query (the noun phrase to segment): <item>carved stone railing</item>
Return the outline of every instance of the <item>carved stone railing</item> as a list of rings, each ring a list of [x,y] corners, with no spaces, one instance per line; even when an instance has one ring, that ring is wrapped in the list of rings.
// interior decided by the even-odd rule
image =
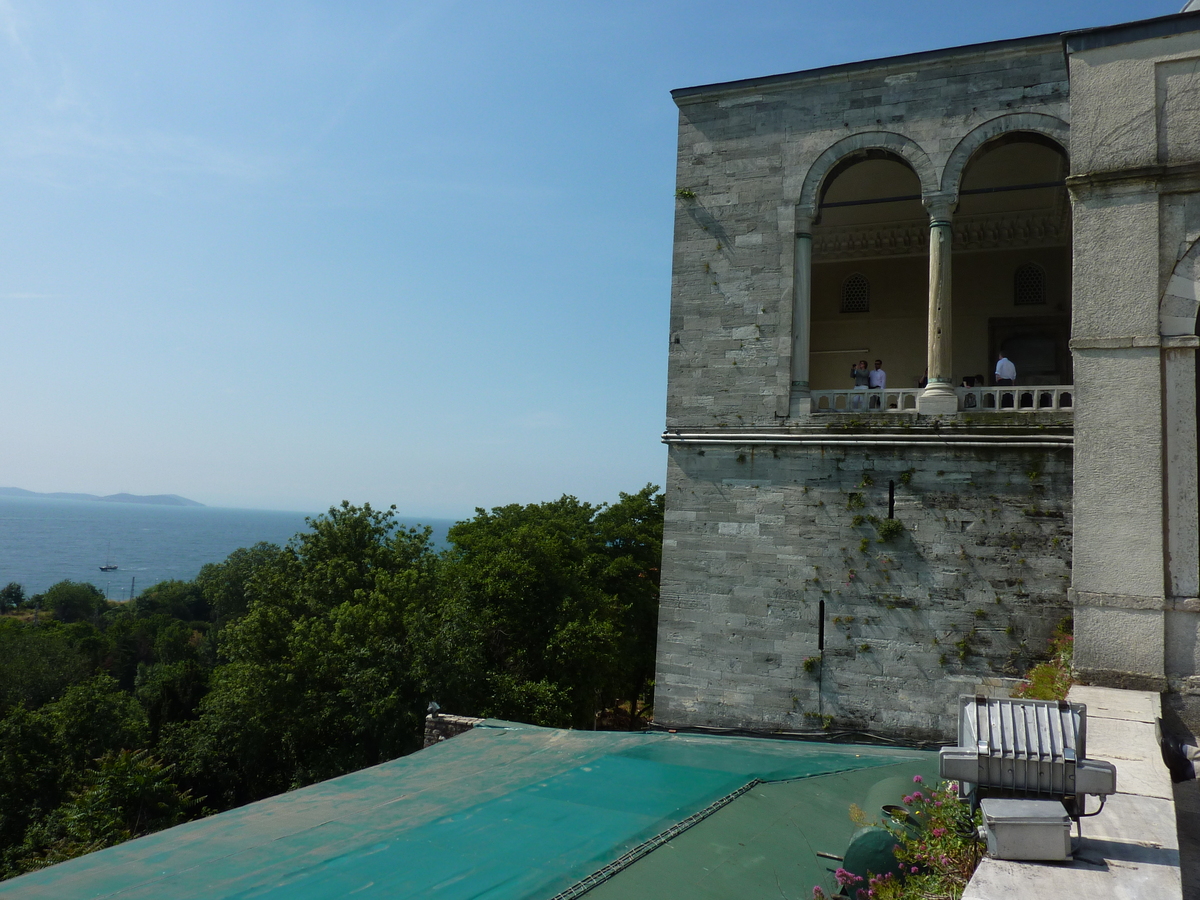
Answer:
[[[842,413],[917,412],[917,397],[923,392],[918,387],[905,389],[829,390],[811,392],[812,402],[811,409],[812,413]]]
[[[1024,413],[1047,412],[1073,412],[1074,385],[1018,385],[1011,386],[972,388],[957,388],[958,406],[960,412],[1015,412]],[[815,414],[832,413],[868,414],[879,413],[915,413],[917,409],[917,398],[922,392],[918,387],[905,389],[825,390],[811,391],[811,412]]]
[[[989,412],[1040,412],[1073,411],[1074,385],[1018,385],[1009,387],[962,388],[955,389],[959,399],[959,410],[966,412],[976,411]]]

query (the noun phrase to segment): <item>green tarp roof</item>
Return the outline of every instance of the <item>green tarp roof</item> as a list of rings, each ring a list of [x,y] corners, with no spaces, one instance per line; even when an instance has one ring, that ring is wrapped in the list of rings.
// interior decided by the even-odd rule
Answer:
[[[566,731],[488,720],[484,725],[419,753],[149,836],[1,883],[0,896],[59,900],[168,898],[172,900],[386,898],[551,898],[703,809],[756,781],[789,783],[782,792],[773,785],[758,785],[597,888],[592,898],[648,895],[645,884],[658,884],[655,897],[678,892],[681,858],[689,895],[755,897],[755,892],[721,893],[726,874],[754,869],[753,856],[787,861],[785,897],[805,896],[830,864],[811,851],[843,852],[852,827],[846,815],[851,801],[877,812],[882,802],[895,802],[917,771],[929,778],[936,770],[936,754],[920,751],[747,738],[673,734]],[[875,800],[871,789],[888,778],[900,787]]]

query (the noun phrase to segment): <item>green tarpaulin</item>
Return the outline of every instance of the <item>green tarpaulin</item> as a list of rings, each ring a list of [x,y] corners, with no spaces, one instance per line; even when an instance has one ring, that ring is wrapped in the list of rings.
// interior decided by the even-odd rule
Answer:
[[[332,900],[336,898],[551,898],[701,811],[756,781],[785,783],[755,786],[596,888],[589,897],[621,897],[678,895],[725,897],[780,896],[774,878],[786,880],[786,897],[807,896],[830,864],[811,851],[842,852],[852,827],[846,812],[851,802],[874,807],[897,800],[915,772],[930,777],[936,770],[936,754],[918,751],[750,738],[641,733],[563,731],[489,720],[484,726],[410,756],[130,842],[0,884],[0,897],[126,900],[268,898],[275,900]],[[721,893],[732,885],[744,889],[748,877],[772,890]],[[893,782],[885,797],[870,794],[883,781]]]

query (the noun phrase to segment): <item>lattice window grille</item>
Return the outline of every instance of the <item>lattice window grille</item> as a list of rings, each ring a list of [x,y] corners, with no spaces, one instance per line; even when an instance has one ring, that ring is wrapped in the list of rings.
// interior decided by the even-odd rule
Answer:
[[[1045,285],[1045,274],[1042,268],[1034,264],[1023,264],[1016,269],[1014,276],[1014,305],[1022,306],[1035,305],[1042,305],[1046,304]]]
[[[869,312],[870,304],[870,287],[867,278],[861,274],[855,273],[843,283],[841,296],[840,313],[858,313]]]

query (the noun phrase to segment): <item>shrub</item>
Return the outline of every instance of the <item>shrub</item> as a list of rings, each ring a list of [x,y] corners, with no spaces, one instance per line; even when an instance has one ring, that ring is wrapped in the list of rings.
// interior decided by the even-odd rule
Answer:
[[[884,519],[878,522],[877,529],[880,542],[886,542],[898,537],[906,531],[905,527],[901,521],[897,519]]]
[[[1051,657],[1048,661],[1038,664],[1031,668],[1024,681],[1014,689],[1013,696],[1018,698],[1044,700],[1061,700],[1065,698],[1073,682],[1071,673],[1073,652],[1073,626],[1072,619],[1068,617],[1059,623],[1049,641]]]
[[[900,875],[867,873],[862,875],[838,868],[834,878],[845,895],[860,900],[956,900],[960,898],[978,863],[980,852],[976,829],[979,823],[979,813],[972,814],[970,806],[958,799],[958,783],[942,782],[928,793],[919,787],[903,798],[904,807],[889,808],[889,817],[880,824],[890,832],[896,841],[894,853],[899,865]],[[814,886],[812,893],[814,900],[832,900],[822,886]],[[867,824],[861,811],[852,806],[851,817],[858,825]],[[923,781],[919,775],[912,780],[919,786]]]

